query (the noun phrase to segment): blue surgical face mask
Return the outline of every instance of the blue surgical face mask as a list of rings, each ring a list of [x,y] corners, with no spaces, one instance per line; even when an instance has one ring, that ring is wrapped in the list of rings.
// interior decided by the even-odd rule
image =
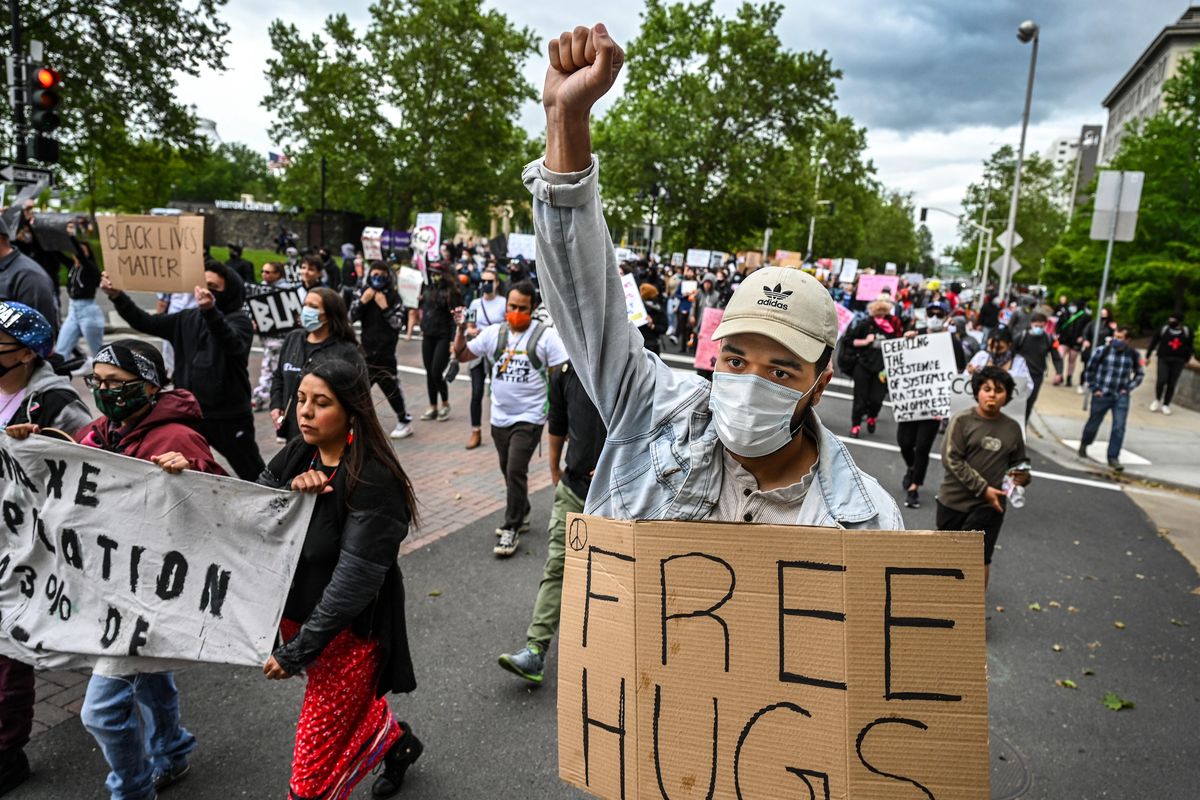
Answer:
[[[372,274],[369,278],[369,283],[370,287],[377,290],[381,290],[387,287],[388,283],[386,276],[378,274]]]
[[[320,318],[321,312],[317,309],[310,306],[305,306],[301,311],[300,318],[302,327],[307,331],[313,332],[319,329],[324,325]]]
[[[1043,327],[1039,326],[1031,326],[1030,331],[1032,335],[1039,336],[1043,335],[1045,331]]]
[[[1120,351],[1125,349],[1127,345],[1126,341],[1114,338],[1112,341],[1112,345],[1116,351]]]
[[[739,456],[755,458],[766,456],[777,451],[788,444],[798,432],[791,427],[793,417],[799,402],[809,395],[815,386],[803,392],[779,385],[757,376],[716,372],[713,377],[710,405],[718,437],[727,450]]]

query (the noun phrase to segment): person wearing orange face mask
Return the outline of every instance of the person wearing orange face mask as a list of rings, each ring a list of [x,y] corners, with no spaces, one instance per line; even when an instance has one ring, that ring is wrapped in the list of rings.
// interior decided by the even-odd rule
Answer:
[[[485,329],[469,342],[465,335],[465,312],[459,308],[456,313],[457,329],[453,349],[459,363],[485,356],[491,364],[491,430],[507,489],[505,523],[495,532],[499,539],[492,552],[506,558],[516,552],[520,534],[529,532],[528,463],[540,442],[548,408],[548,370],[567,361],[568,357],[556,330],[532,319],[536,290],[530,281],[518,281],[508,289],[506,304],[506,322]]]

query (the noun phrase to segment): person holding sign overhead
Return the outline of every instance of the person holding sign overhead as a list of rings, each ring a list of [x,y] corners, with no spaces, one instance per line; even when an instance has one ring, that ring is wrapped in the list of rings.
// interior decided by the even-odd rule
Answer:
[[[551,40],[543,100],[547,116],[546,156],[526,166],[522,178],[532,194],[542,290],[569,357],[608,431],[608,441],[598,461],[586,505],[587,513],[619,519],[693,519],[820,525],[887,530],[904,528],[896,503],[875,480],[858,469],[845,446],[820,421],[815,409],[833,374],[829,366],[837,336],[837,319],[830,295],[815,278],[799,270],[767,267],[750,273],[733,296],[713,337],[722,343],[711,384],[698,376],[677,373],[644,348],[642,337],[629,323],[615,254],[599,197],[600,166],[591,153],[590,110],[613,86],[625,56],[601,23],[592,28],[579,27]]]
[[[135,330],[166,339],[172,346],[176,355],[173,381],[177,387],[191,392],[199,403],[204,419],[198,423],[206,441],[227,459],[236,475],[243,480],[254,480],[264,466],[256,441],[248,367],[253,331],[249,317],[243,309],[243,285],[239,277],[218,261],[208,260],[205,264],[205,285],[194,288],[197,307],[173,313],[154,315],[146,313],[124,292],[114,287],[107,272],[102,275],[100,288],[108,294],[121,317]]]
[[[424,750],[408,723],[396,721],[384,695],[390,692],[412,692],[416,687],[406,631],[403,582],[397,560],[399,547],[415,520],[416,501],[413,488],[375,414],[366,368],[361,362],[330,359],[313,364],[302,376],[295,398],[300,434],[273,458],[258,483],[318,494],[281,622],[282,643],[262,668],[267,679],[280,680],[303,674],[308,679],[297,729],[289,798],[346,798],[368,773],[382,762],[383,771],[371,789],[375,797],[389,797],[399,792],[406,772]]]

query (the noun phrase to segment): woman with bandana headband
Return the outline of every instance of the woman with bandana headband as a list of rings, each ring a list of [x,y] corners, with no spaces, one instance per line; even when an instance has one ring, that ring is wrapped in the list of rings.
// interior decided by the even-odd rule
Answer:
[[[987,341],[987,348],[975,354],[967,365],[967,372],[972,374],[986,366],[996,366],[1011,374],[1016,384],[1015,396],[1030,393],[1034,390],[1034,381],[1026,361],[1023,357],[1015,352],[1012,333],[1008,328],[1003,327],[992,330]]]
[[[167,390],[163,358],[156,348],[143,340],[126,339],[107,345],[94,357],[93,373],[84,378],[102,415],[74,434],[77,443],[153,462],[171,474],[189,470],[225,475],[197,428],[203,417],[194,395],[184,390]],[[99,659],[89,681],[81,714],[83,724],[96,740],[111,770],[105,785],[114,797],[150,797],[183,777],[189,771],[188,756],[197,744],[194,736],[180,724],[178,692],[171,672],[140,670],[156,668],[136,657]],[[7,429],[10,435],[20,439],[38,431],[35,425]]]

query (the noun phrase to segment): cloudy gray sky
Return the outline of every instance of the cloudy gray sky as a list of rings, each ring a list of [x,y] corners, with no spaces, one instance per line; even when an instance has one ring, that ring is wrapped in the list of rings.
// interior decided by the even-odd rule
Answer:
[[[1100,101],[1164,26],[1176,20],[1188,6],[1187,0],[1060,0],[1018,3],[1011,0],[838,0],[822,3],[788,1],[779,32],[785,45],[794,49],[827,50],[844,76],[838,85],[840,110],[868,128],[869,152],[884,183],[914,194],[917,204],[957,209],[967,184],[979,176],[981,162],[1000,144],[1017,142],[1030,47],[1017,41],[1014,30],[1023,19],[1034,18],[1041,27],[1041,45],[1027,150],[1044,151],[1060,136],[1077,135],[1081,125],[1107,122]],[[306,32],[316,31],[330,13],[345,12],[360,29],[368,23],[367,0],[231,0],[223,13],[231,26],[228,71],[180,81],[180,99],[196,105],[199,115],[215,120],[223,140],[241,142],[264,152],[279,148],[268,135],[269,113],[250,101],[266,95],[265,62],[271,51],[266,30],[270,19],[283,18]],[[532,28],[543,40],[575,25],[604,21],[618,41],[629,41],[640,29],[641,0],[609,0],[604,5],[576,0],[484,0],[518,24]],[[929,218],[939,250],[954,239],[954,220]],[[521,109],[523,123],[535,134],[543,129],[539,106],[533,103]],[[540,87],[545,61],[533,60],[525,68],[530,81]],[[738,2],[715,0],[721,13],[732,14]],[[802,249],[802,243],[779,243],[780,248]]]

